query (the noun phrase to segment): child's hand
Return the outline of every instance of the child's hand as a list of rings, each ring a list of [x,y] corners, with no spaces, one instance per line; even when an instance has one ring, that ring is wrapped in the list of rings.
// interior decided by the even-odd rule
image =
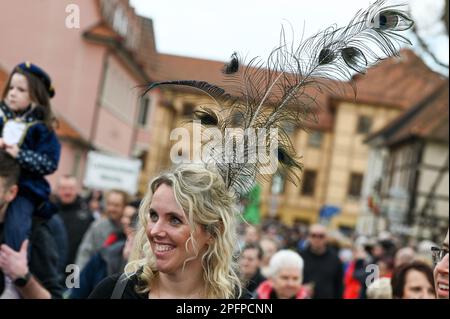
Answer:
[[[3,144],[5,145],[5,149],[7,153],[9,153],[12,157],[17,158],[18,156],[19,150],[20,150],[18,146],[16,145],[11,145]]]
[[[5,149],[6,145],[5,146],[4,139],[2,138],[0,138],[0,149]]]

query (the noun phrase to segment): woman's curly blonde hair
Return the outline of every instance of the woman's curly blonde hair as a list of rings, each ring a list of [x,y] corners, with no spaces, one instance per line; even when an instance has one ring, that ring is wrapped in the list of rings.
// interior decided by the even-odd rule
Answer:
[[[176,201],[183,209],[189,222],[191,230],[191,235],[186,245],[191,241],[196,252],[198,251],[194,235],[197,226],[203,227],[213,238],[201,260],[205,285],[205,297],[210,298],[222,299],[235,298],[241,296],[241,287],[239,278],[237,274],[237,265],[233,254],[237,243],[236,224],[238,212],[234,193],[227,189],[221,176],[214,169],[208,168],[202,164],[182,164],[154,178],[149,185],[149,189],[142,202],[139,211],[139,228],[136,235],[133,249],[128,263],[124,269],[128,275],[137,274],[140,284],[138,290],[142,293],[149,292],[151,282],[158,273],[155,257],[151,249],[146,233],[150,206],[153,194],[160,185],[165,184],[172,187]]]

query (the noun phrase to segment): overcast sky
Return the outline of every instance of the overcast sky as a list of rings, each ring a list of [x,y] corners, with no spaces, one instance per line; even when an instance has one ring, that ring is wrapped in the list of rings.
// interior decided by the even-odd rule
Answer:
[[[375,1],[363,0],[347,0],[343,1],[323,0],[230,0],[223,1],[202,0],[130,0],[131,4],[140,15],[152,18],[154,25],[157,48],[159,52],[214,60],[228,60],[229,56],[235,51],[243,55],[265,57],[277,44],[282,24],[287,29],[293,28],[295,40],[299,39],[303,32],[308,36],[334,23],[340,26],[346,25],[356,12],[360,9],[364,9]],[[439,58],[448,64],[448,38],[443,34],[444,26],[440,23],[436,23],[443,9],[443,0],[406,0],[402,1],[390,0],[387,4],[407,3],[411,9],[414,19],[421,29],[425,31],[423,36],[428,40]]]

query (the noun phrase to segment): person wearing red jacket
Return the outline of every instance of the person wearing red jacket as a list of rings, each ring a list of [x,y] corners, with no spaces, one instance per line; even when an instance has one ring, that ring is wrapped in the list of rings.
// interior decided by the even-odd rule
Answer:
[[[270,278],[259,285],[256,291],[256,299],[306,299],[310,297],[306,289],[302,287],[303,275],[303,260],[298,253],[288,250],[281,250],[274,254],[269,263],[269,270]]]

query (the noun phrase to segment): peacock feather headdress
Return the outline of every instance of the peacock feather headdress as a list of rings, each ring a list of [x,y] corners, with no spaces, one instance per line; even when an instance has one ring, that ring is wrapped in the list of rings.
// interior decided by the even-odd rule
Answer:
[[[265,61],[255,57],[245,64],[235,52],[229,62],[225,64],[222,70],[225,83],[232,89],[231,91],[207,82],[190,80],[168,81],[153,83],[147,87],[144,94],[156,87],[167,86],[182,86],[197,90],[206,95],[213,103],[214,107],[204,106],[194,113],[196,118],[208,132],[206,140],[208,155],[204,160],[213,164],[222,176],[227,186],[242,196],[250,191],[257,179],[263,179],[278,169],[290,180],[295,182],[302,167],[291,141],[288,128],[293,127],[305,129],[308,122],[317,122],[317,110],[316,95],[326,91],[334,91],[342,89],[339,83],[350,83],[356,95],[356,88],[351,81],[353,73],[365,73],[368,68],[383,59],[398,55],[401,44],[410,44],[409,40],[401,34],[413,26],[413,22],[399,5],[386,6],[384,0],[379,0],[364,10],[360,10],[345,27],[332,26],[297,44],[286,41],[285,31],[281,31],[280,44],[273,50]]]

